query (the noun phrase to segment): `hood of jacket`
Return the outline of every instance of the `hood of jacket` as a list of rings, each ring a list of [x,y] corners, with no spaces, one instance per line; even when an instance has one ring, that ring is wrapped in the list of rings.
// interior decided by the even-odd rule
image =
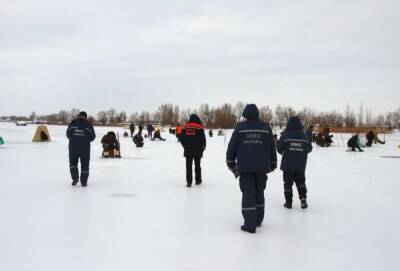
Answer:
[[[294,116],[289,118],[286,129],[289,130],[303,130],[303,124],[301,122],[300,118],[296,116]]]
[[[247,104],[242,114],[243,117],[249,120],[258,120],[259,118],[259,111],[256,105],[254,104]]]

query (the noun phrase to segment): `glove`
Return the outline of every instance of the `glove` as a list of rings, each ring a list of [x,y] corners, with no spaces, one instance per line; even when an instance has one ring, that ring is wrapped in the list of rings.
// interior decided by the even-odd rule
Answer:
[[[232,161],[228,161],[230,162],[227,162],[227,165],[229,169],[232,169],[236,167],[236,162]]]
[[[237,179],[240,175],[238,171],[237,165],[236,162],[227,162],[227,165],[229,169],[234,175],[235,179]]]
[[[230,168],[230,170],[234,175],[235,179],[237,179],[240,175],[238,171],[237,166],[233,167],[235,168]]]

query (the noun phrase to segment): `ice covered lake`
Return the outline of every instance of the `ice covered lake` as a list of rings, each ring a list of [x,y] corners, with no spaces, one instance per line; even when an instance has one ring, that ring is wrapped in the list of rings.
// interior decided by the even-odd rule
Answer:
[[[333,270],[398,270],[398,256],[400,249],[400,213],[398,209],[400,198],[400,154],[400,133],[386,135],[387,145],[375,145],[362,153],[345,152],[348,135],[335,135],[336,144],[330,148],[315,147],[309,158],[307,175],[309,210],[301,210],[295,193],[294,210],[284,209],[282,173],[279,169],[269,175],[266,193],[266,216],[263,226],[253,235],[242,232],[241,195],[238,184],[224,164],[227,144],[222,136],[207,137],[207,149],[202,163],[203,173],[203,185],[189,189],[185,187],[185,163],[181,146],[174,137],[165,132],[166,142],[152,142],[146,139],[144,149],[137,149],[129,138],[121,138],[122,159],[113,160],[101,159],[101,137],[112,128],[95,128],[98,137],[92,145],[91,171],[87,188],[72,187],[69,173],[67,140],[64,126],[49,126],[52,143],[31,143],[36,126],[18,127],[10,123],[0,123],[0,136],[4,137],[6,144],[0,147],[0,270],[41,270],[83,270],[87,271],[112,270],[197,270],[201,271],[222,270],[292,270]],[[124,129],[112,129],[121,135]]]

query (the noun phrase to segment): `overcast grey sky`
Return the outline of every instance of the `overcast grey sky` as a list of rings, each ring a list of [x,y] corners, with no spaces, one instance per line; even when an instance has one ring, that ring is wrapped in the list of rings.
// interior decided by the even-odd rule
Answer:
[[[0,0],[0,114],[28,114],[34,110],[40,113],[56,112],[61,109],[80,108],[92,113],[113,107],[127,112],[156,109],[159,104],[166,102],[177,104],[183,108],[194,107],[206,102],[213,105],[241,101],[273,106],[280,104],[293,106],[298,109],[307,106],[320,110],[344,110],[347,103],[357,109],[361,101],[376,113],[397,109],[400,105],[400,0],[295,0],[291,1],[185,0],[109,0],[67,0]]]

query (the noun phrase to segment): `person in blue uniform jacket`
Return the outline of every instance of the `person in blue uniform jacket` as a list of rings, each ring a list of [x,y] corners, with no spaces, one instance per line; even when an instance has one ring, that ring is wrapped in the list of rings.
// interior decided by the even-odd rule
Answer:
[[[295,182],[301,203],[301,208],[305,209],[308,207],[307,200],[307,191],[305,174],[308,155],[312,150],[312,144],[309,138],[303,131],[303,125],[299,117],[294,116],[289,118],[286,129],[282,134],[278,142],[277,149],[280,154],[282,154],[281,169],[283,171],[284,189],[284,193],[286,201],[284,205],[286,208],[291,209],[292,205],[293,192],[292,187]]]
[[[267,173],[272,172],[277,166],[277,161],[275,145],[273,141],[273,134],[269,125],[259,119],[259,110],[255,104],[248,104],[245,108],[242,115],[246,120],[237,124],[230,140],[226,155],[226,159],[228,168],[235,173],[235,176],[240,176],[239,182],[242,195],[242,214],[244,218],[244,223],[241,227],[242,230],[251,233],[256,233],[256,227],[261,226],[264,218],[265,203],[264,192],[267,180]]]
[[[69,125],[66,134],[69,141],[69,155],[70,171],[73,182],[72,183],[73,186],[77,185],[80,179],[81,184],[83,187],[87,186],[87,183],[89,175],[90,153],[91,142],[95,139],[96,135],[93,126],[87,119],[87,112],[82,111],[77,118],[72,121]],[[80,159],[81,165],[81,172],[79,177],[78,163]]]

